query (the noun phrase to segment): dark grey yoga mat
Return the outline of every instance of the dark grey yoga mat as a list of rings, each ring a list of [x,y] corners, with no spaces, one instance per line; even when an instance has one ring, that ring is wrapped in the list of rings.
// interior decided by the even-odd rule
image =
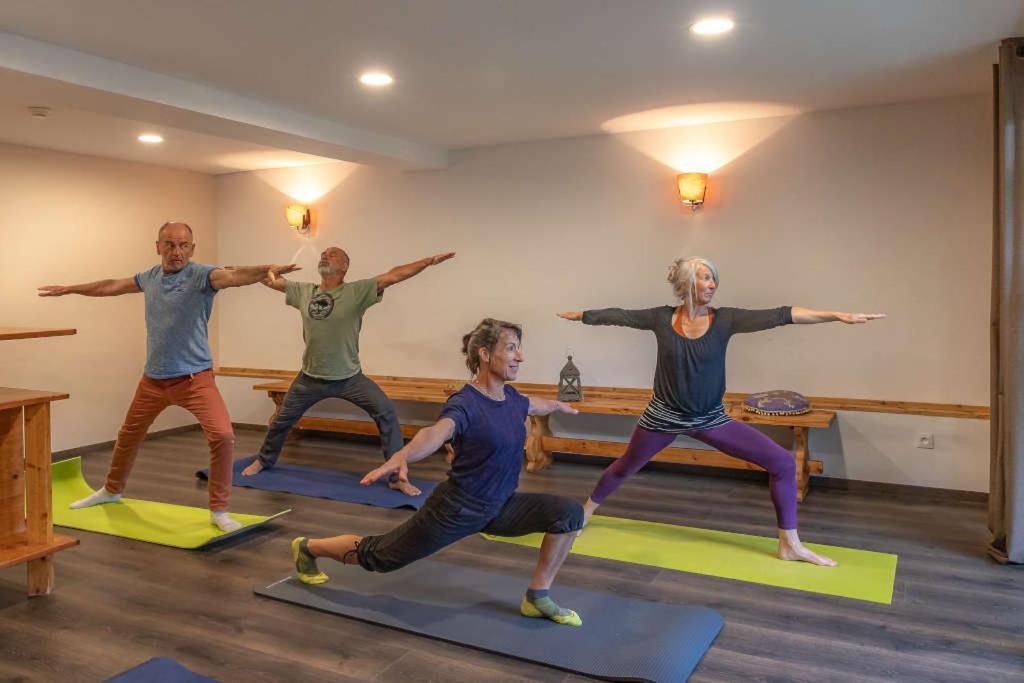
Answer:
[[[578,611],[584,624],[580,627],[558,625],[548,620],[522,617],[518,610],[529,577],[490,572],[425,559],[393,573],[377,574],[321,558],[318,565],[332,578],[329,583],[308,587],[291,576],[255,590],[259,595],[595,677],[608,680],[649,681],[653,683],[676,683],[687,680],[723,626],[722,616],[709,608],[647,601],[556,584],[551,595],[562,605]]]

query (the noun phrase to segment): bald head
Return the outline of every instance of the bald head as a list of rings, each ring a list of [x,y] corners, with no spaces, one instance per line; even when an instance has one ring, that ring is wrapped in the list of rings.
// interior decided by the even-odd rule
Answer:
[[[163,237],[164,230],[174,229],[178,230],[183,229],[187,232],[188,238],[193,241],[194,237],[191,227],[187,223],[174,221],[169,221],[162,224],[158,230],[157,240],[160,241]]]

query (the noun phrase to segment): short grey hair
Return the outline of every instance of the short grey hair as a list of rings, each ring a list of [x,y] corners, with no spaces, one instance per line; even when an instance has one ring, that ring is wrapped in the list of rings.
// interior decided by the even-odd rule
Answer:
[[[522,329],[520,325],[491,318],[485,318],[470,332],[463,336],[462,345],[462,353],[466,355],[465,361],[468,369],[474,376],[478,373],[480,365],[479,349],[484,348],[493,353],[499,342],[502,330],[508,330],[514,333],[520,342],[522,338]]]
[[[188,231],[190,238],[194,240],[194,235],[191,226],[186,223],[182,221],[171,220],[167,221],[160,226],[158,230],[157,241],[161,239],[163,231],[169,226],[173,224],[179,224],[184,226]]]
[[[683,257],[675,260],[669,268],[667,280],[672,286],[674,295],[679,298],[689,311],[694,310],[694,297],[696,290],[697,273],[700,266],[705,266],[709,271],[717,288],[719,281],[719,276],[716,266],[710,260],[700,257]]]

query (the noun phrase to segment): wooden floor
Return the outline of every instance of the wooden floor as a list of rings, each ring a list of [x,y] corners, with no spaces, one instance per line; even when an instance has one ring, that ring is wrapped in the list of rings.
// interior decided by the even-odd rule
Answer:
[[[24,568],[0,570],[0,680],[99,681],[154,656],[170,656],[198,672],[226,681],[583,681],[580,676],[256,597],[252,587],[286,575],[291,569],[288,543],[295,534],[374,533],[389,529],[411,513],[235,488],[231,507],[239,512],[270,513],[292,506],[294,512],[276,524],[214,551],[191,552],[76,531],[82,545],[56,557],[56,593],[28,601],[23,595]],[[987,538],[984,503],[954,498],[813,489],[801,512],[804,539],[900,554],[894,603],[888,606],[582,557],[571,556],[558,579],[577,586],[662,601],[702,604],[721,611],[727,624],[691,679],[696,682],[785,681],[872,681],[987,682],[1024,680],[1024,570],[991,563],[984,553]],[[634,477],[603,507],[602,513],[772,536],[773,516],[764,483],[654,470]],[[206,489],[192,475],[207,459],[202,434],[190,431],[145,442],[127,495],[205,507]],[[365,472],[379,461],[376,446],[308,435],[288,445],[284,457],[291,462]],[[529,574],[535,557],[521,547],[469,538],[436,556],[445,562]],[[542,474],[522,476],[522,490],[555,492],[583,500],[599,475],[599,466],[561,462]],[[108,449],[83,455],[86,478],[99,486],[109,460]],[[263,437],[259,431],[238,430],[237,454],[254,453]],[[445,470],[442,456],[435,456],[416,467],[417,476],[440,479]]]

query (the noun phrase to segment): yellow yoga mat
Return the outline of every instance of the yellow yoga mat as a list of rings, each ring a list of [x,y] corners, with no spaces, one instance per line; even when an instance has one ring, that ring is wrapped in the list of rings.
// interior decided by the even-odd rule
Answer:
[[[801,562],[789,562],[776,559],[777,538],[766,537],[595,515],[575,542],[572,553],[638,564],[886,604],[891,604],[898,556],[892,554],[808,543],[807,547],[839,562],[837,567],[820,567]],[[502,538],[486,535],[486,539],[536,547],[540,546],[542,534],[533,534],[514,538]]]
[[[69,504],[92,493],[94,489],[89,486],[82,474],[80,457],[54,462],[51,469],[53,520],[55,525],[116,536],[179,548],[195,549],[239,534],[290,512],[286,510],[271,516],[264,516],[232,513],[232,517],[243,525],[241,529],[225,534],[210,522],[208,509],[124,498],[118,503],[105,504],[77,510],[68,509]]]

